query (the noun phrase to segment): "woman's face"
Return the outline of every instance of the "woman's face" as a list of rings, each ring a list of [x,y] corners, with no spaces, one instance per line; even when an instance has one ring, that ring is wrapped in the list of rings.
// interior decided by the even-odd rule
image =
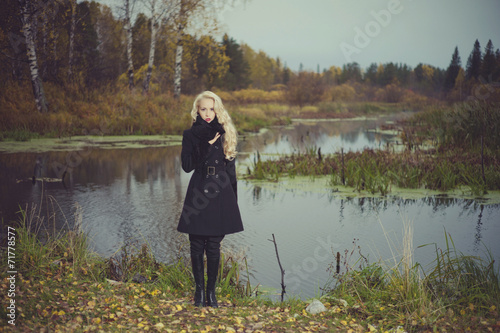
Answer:
[[[198,113],[202,119],[209,123],[215,118],[214,104],[214,100],[213,100],[209,98],[205,98],[200,100],[198,108]]]

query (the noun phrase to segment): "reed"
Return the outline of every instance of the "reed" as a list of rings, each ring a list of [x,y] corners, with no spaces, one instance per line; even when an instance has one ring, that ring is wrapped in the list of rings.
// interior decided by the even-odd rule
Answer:
[[[369,318],[373,321],[381,323],[380,329],[394,328],[401,325],[408,331],[431,330],[442,322],[453,322],[468,325],[476,318],[494,319],[500,299],[500,281],[499,270],[495,266],[495,261],[488,250],[486,260],[456,252],[451,236],[445,232],[445,248],[441,249],[435,244],[427,244],[418,247],[435,245],[436,259],[426,269],[413,261],[413,227],[411,222],[403,220],[402,243],[392,240],[384,230],[394,260],[374,263],[358,259],[361,264],[359,269],[346,269],[344,273],[335,275],[325,294],[322,298],[333,303],[341,299],[348,303],[347,312]]]
[[[480,154],[475,151],[465,151],[460,149],[437,152],[433,155],[427,152],[418,151],[406,151],[402,153],[395,153],[388,150],[376,150],[366,149],[361,152],[353,152],[324,155],[316,153],[317,147],[309,148],[303,153],[280,156],[271,160],[259,160],[254,163],[248,177],[256,179],[264,179],[276,181],[280,178],[286,176],[292,177],[299,176],[330,176],[330,186],[346,185],[353,188],[359,192],[363,191],[384,196],[390,193],[393,187],[417,189],[424,188],[435,190],[446,191],[462,188],[474,195],[481,196],[489,190],[497,190],[500,186],[500,170],[496,167],[500,162],[499,158],[492,149],[485,152],[485,163],[482,169]],[[480,170],[484,169],[484,179]]]
[[[422,246],[435,245],[436,258],[425,278],[426,287],[431,291],[434,297],[438,298],[442,302],[444,306],[461,306],[466,307],[472,305],[480,311],[488,311],[491,306],[496,304],[500,304],[500,276],[498,268],[495,268],[495,261],[488,249],[486,252],[486,259],[482,259],[478,257],[474,256],[465,255],[456,250],[452,237],[445,230],[445,242],[446,246],[444,249],[438,248],[436,244],[427,244]]]
[[[458,147],[472,149],[479,147],[483,137],[485,147],[493,149],[500,147],[500,105],[494,102],[478,100],[457,103],[450,107],[444,108],[440,106],[429,108],[424,111],[414,115],[412,118],[403,122],[405,133],[413,133],[413,137],[419,137],[421,141],[426,140],[430,140],[436,147],[446,149],[450,147]]]
[[[95,279],[100,275],[99,270],[103,262],[94,254],[88,250],[88,238],[81,228],[82,211],[78,204],[75,208],[74,221],[68,221],[53,198],[47,197],[47,214],[42,213],[42,201],[39,205],[31,204],[20,210],[20,219],[14,224],[17,236],[16,245],[16,253],[20,255],[19,261],[15,261],[24,276],[51,275],[64,269],[70,269],[74,275],[89,276]],[[50,228],[51,223],[54,227],[56,214],[63,215],[63,225],[61,229]]]

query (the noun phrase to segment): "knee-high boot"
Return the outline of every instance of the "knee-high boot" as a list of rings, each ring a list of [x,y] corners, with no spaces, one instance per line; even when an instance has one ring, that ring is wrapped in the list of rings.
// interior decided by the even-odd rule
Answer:
[[[215,294],[215,286],[218,274],[220,256],[215,257],[207,257],[207,277],[206,300],[206,305],[212,307],[217,308],[218,306],[217,300]]]
[[[204,282],[204,261],[203,254],[198,255],[192,255],[191,257],[192,265],[192,269],[194,277],[195,285],[194,301],[194,305],[200,307],[205,306]]]

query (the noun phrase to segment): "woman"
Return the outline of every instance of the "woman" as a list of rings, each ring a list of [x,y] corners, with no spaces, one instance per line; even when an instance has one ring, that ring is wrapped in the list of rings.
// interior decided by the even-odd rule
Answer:
[[[236,130],[229,115],[225,109],[220,98],[212,92],[206,91],[196,97],[191,114],[193,121],[192,127],[184,131],[183,136],[181,157],[183,171],[188,172],[194,171],[190,180],[182,212],[178,226],[178,231],[189,234],[192,268],[195,284],[194,305],[199,306],[205,306],[218,307],[215,292],[215,285],[218,273],[220,254],[220,243],[226,234],[243,231],[243,226],[237,202],[237,188],[235,164],[237,137]],[[207,258],[207,279],[206,294],[204,288],[204,252]]]

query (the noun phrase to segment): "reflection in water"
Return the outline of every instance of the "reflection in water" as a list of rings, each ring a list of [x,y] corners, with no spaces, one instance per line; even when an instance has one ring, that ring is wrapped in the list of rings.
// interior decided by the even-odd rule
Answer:
[[[288,274],[290,292],[310,297],[324,284],[328,277],[327,266],[334,262],[334,254],[339,251],[342,255],[353,250],[353,239],[359,248],[353,255],[351,265],[363,255],[371,262],[381,260],[386,261],[391,267],[398,263],[403,252],[402,240],[405,222],[413,226],[414,262],[421,263],[424,268],[434,260],[436,248],[446,249],[445,232],[451,235],[457,251],[472,255],[483,256],[485,248],[477,246],[476,233],[482,233],[483,237],[481,241],[489,248],[496,259],[500,258],[500,249],[496,238],[500,231],[499,219],[500,215],[500,205],[479,205],[472,200],[436,198],[426,198],[415,200],[395,198],[348,198],[336,197],[334,193],[318,189],[307,192],[282,188],[278,186],[261,187],[248,183],[244,183],[250,193],[257,194],[252,197],[252,206],[244,206],[243,215],[251,216],[245,237],[240,241],[250,243],[261,243],[265,250],[250,248],[248,255],[254,259],[253,265],[255,277],[260,283],[279,287],[279,275],[275,261],[262,259],[256,264],[256,258],[272,255],[272,251],[263,240],[274,233],[279,241],[281,259],[285,270]],[[329,256],[325,257],[323,252],[324,244],[328,244]],[[482,216],[481,225],[476,224],[478,213]]]
[[[479,248],[479,245],[481,241],[482,236],[481,238],[482,221],[481,221],[483,213],[484,207],[484,205],[481,205],[476,228],[475,240],[474,247],[474,251],[477,252]]]
[[[247,257],[250,267],[251,283],[280,288],[280,274],[273,245],[269,240],[274,232],[279,248],[280,258],[286,272],[285,281],[288,293],[310,298],[324,285],[330,273],[326,269],[335,261],[334,254],[351,252],[355,243],[361,254],[373,262],[379,260],[398,261],[404,223],[411,222],[414,227],[415,261],[425,266],[435,258],[435,246],[417,247],[428,243],[444,248],[444,232],[449,232],[458,251],[468,254],[482,255],[484,243],[496,259],[500,259],[500,251],[496,237],[500,232],[500,205],[484,205],[472,200],[451,199],[444,196],[413,200],[390,197],[384,198],[351,198],[339,197],[319,179],[308,181],[309,186],[284,186],[284,182],[260,184],[239,180],[239,202],[245,228],[245,232],[225,237],[222,250],[228,254]],[[27,204],[36,204],[43,216],[49,216],[54,210],[58,212],[58,220],[45,219],[48,228],[61,228],[74,222],[75,204],[82,206],[84,230],[88,232],[93,250],[104,256],[114,255],[125,244],[148,243],[159,260],[169,262],[187,248],[187,236],[178,233],[176,229],[190,175],[180,170],[180,146],[160,148],[108,150],[94,149],[76,159],[77,154],[64,152],[11,154],[0,154],[0,215],[4,224],[17,218],[16,212]],[[311,147],[320,147],[325,154],[335,152],[342,147],[345,151],[359,149],[370,144],[384,144],[384,138],[365,132],[366,128],[375,127],[375,123],[350,121],[345,123],[307,123],[288,128],[276,128],[242,142],[239,151],[243,152],[236,162],[241,166],[248,165],[252,155],[257,151],[267,155],[285,151],[302,151]],[[58,171],[52,166],[68,164],[68,160],[76,161],[68,171],[65,182],[31,182],[36,162],[41,161],[39,170],[43,177],[56,178]]]

